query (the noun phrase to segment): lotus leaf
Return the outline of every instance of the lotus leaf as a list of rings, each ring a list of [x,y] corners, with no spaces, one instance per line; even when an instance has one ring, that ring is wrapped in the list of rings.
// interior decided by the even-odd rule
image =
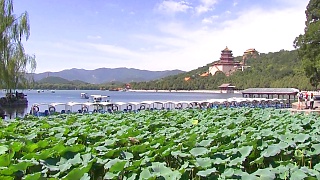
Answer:
[[[84,166],[72,169],[66,176],[61,179],[65,180],[71,180],[80,179],[85,175],[83,174],[88,173],[92,165],[91,163],[86,166]]]
[[[252,146],[245,146],[243,147],[242,147],[238,149],[242,156],[242,157],[246,157],[249,156],[249,155],[251,152],[253,148]]]
[[[276,175],[275,177],[275,172],[274,172],[269,169],[258,169],[257,171],[253,173],[254,175],[258,176],[262,179],[267,179],[265,180],[269,179],[271,180],[275,179]]]
[[[310,136],[307,134],[299,134],[297,135],[296,135],[295,139],[294,137],[295,142],[305,142]]]
[[[230,168],[227,168],[222,174],[222,176],[227,177],[232,177],[234,174],[234,169]]]
[[[206,177],[215,172],[216,172],[216,168],[212,168],[208,169],[205,169],[207,170],[197,172],[197,175],[202,177]]]
[[[41,174],[42,173],[38,172],[33,174],[29,174],[25,176],[24,175],[25,180],[31,180],[40,179],[41,178]],[[1,176],[0,179],[2,179]]]
[[[196,158],[196,165],[197,167],[206,168],[211,167],[211,164],[212,162],[210,158],[206,157],[207,158]]]
[[[141,173],[140,175],[140,179],[144,179],[142,180],[147,179],[148,179],[152,177],[153,177],[148,168],[144,168]]]
[[[280,153],[281,151],[280,147],[276,145],[270,145],[266,150],[261,153],[262,156],[267,157],[271,157],[276,155]]]
[[[306,178],[307,177],[308,177],[302,170],[298,169],[292,173],[291,178],[293,180],[302,180]]]
[[[209,140],[211,139],[207,140],[203,140],[199,143],[198,144],[199,146],[206,147],[210,145],[213,140]]]
[[[105,173],[107,174],[105,174],[103,179],[107,180],[112,179],[113,179],[119,176],[120,172],[115,173],[107,172]]]
[[[192,155],[198,157],[196,156],[200,156],[208,153],[208,149],[203,147],[196,147],[198,148],[194,148],[190,150],[190,152]]]
[[[7,153],[5,152],[8,151],[8,147],[5,145],[1,146],[0,147],[0,155]]]

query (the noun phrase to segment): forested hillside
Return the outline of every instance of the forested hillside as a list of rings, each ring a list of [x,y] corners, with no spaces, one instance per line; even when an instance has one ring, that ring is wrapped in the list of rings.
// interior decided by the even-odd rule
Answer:
[[[255,87],[292,87],[310,90],[314,88],[310,85],[309,80],[305,75],[300,61],[298,58],[296,50],[290,51],[280,50],[282,51],[265,54],[262,53],[255,58],[251,58],[247,60],[247,64],[252,67],[246,69],[243,71],[239,70],[228,77],[221,73],[217,73],[213,76],[210,75],[205,77],[199,76],[207,71],[212,63],[189,72],[163,78],[158,80],[147,82],[133,83],[131,84],[133,89],[159,89],[184,90],[218,89],[218,86],[224,83],[230,83],[234,85],[239,89],[243,89]],[[241,60],[242,57],[236,57],[235,60]],[[185,77],[190,77],[190,79],[186,81]]]

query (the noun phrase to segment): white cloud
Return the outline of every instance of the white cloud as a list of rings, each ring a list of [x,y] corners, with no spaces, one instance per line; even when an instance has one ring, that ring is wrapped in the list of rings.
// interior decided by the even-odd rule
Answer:
[[[219,16],[215,15],[213,16],[211,16],[203,19],[202,22],[204,24],[212,24],[214,21],[215,20],[219,18]]]
[[[233,6],[237,6],[238,4],[238,2],[234,1],[233,4]]]
[[[95,39],[101,39],[102,37],[98,35],[94,36],[93,35],[89,35],[88,34],[87,39],[97,40]]]
[[[157,9],[162,12],[171,13],[181,12],[185,12],[189,9],[192,8],[188,2],[184,1],[176,1],[170,0],[166,0],[164,1],[158,5]]]
[[[213,10],[214,6],[218,1],[219,0],[200,0],[200,5],[195,8],[198,15],[199,14],[206,13],[206,12],[211,11]]]
[[[89,69],[104,67],[112,68],[121,67],[135,68],[153,70],[166,70],[171,69],[192,70],[217,60],[220,58],[221,50],[228,46],[233,52],[234,56],[241,56],[246,49],[250,48],[254,48],[260,52],[265,53],[278,51],[282,49],[289,50],[293,50],[293,42],[296,36],[303,32],[305,17],[304,11],[308,0],[303,0],[304,3],[294,4],[280,8],[269,9],[256,7],[248,7],[244,10],[240,12],[232,12],[235,18],[226,20],[219,24],[205,28],[203,24],[190,28],[190,24],[186,23],[168,22],[159,24],[158,29],[162,34],[136,34],[129,37],[136,42],[136,51],[124,45],[115,45],[104,43],[71,42],[55,43],[55,46],[44,46],[41,52],[37,49],[36,54],[38,65],[38,69],[42,72],[46,70],[55,71],[75,67],[73,66]],[[50,53],[56,61],[48,61]],[[218,17],[212,16],[206,21],[213,20]],[[70,53],[61,52],[62,48]],[[53,64],[63,64],[62,67]],[[74,51],[79,48],[82,52]],[[68,64],[64,62],[73,62],[73,64]]]

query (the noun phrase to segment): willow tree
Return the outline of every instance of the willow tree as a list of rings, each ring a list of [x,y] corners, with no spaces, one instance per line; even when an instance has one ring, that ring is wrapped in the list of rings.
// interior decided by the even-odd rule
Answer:
[[[18,87],[25,87],[30,80],[30,76],[27,74],[35,71],[36,65],[35,56],[31,56],[25,53],[23,45],[23,41],[27,41],[30,35],[30,28],[28,14],[27,12],[22,13],[21,15],[17,16],[13,13],[13,4],[12,0],[0,0],[0,88],[3,88],[10,92]]]
[[[320,81],[320,0],[310,0],[305,11],[306,17],[305,25],[304,34],[300,34],[294,41],[294,46],[298,51],[298,55],[302,62],[304,70],[312,86],[317,87]]]

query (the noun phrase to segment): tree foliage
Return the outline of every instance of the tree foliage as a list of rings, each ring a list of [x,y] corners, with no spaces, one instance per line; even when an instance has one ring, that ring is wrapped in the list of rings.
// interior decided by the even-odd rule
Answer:
[[[30,28],[28,16],[27,12],[22,13],[20,16],[16,16],[13,12],[13,4],[12,0],[0,0],[0,87],[6,89],[10,91],[19,87],[24,87],[30,80],[26,74],[35,70],[36,66],[35,57],[29,55],[25,53],[23,45],[23,41],[27,41],[29,37],[30,33]]]
[[[310,84],[316,88],[320,81],[320,28],[319,30],[320,24],[320,0],[310,0],[305,12],[306,16],[304,34],[300,34],[294,41],[294,47],[297,48],[299,57],[302,61],[304,70],[306,75],[309,79]]]
[[[290,51],[280,50],[282,51],[267,54],[261,53],[260,55],[247,59],[247,63],[250,67],[243,71],[239,70],[235,72],[231,75],[227,76],[220,71],[213,76],[202,77],[201,74],[207,71],[212,63],[189,72],[167,77],[162,79],[148,82],[135,83],[131,83],[133,89],[159,89],[182,90],[200,90],[204,89],[207,90],[218,89],[219,86],[224,83],[230,83],[234,85],[239,89],[243,89],[255,87],[265,88],[272,87],[293,87],[301,89],[312,89],[312,88],[307,77],[304,73],[302,68],[301,62],[298,58],[296,50]],[[239,56],[234,59],[238,61],[243,58]],[[189,81],[185,81],[185,77],[190,77]]]

